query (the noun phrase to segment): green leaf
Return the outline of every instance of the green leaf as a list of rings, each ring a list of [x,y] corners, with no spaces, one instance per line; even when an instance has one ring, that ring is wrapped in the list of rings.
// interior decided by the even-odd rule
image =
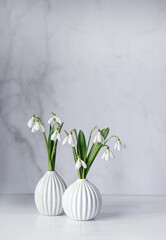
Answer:
[[[94,160],[99,152],[103,145],[102,143],[94,143],[91,148],[87,157],[86,164],[87,162],[87,169],[85,171],[85,177],[86,177],[90,169],[91,165],[92,165]],[[105,140],[107,137],[109,132],[109,128],[106,128],[101,131],[101,132]]]
[[[64,124],[64,122],[62,122],[61,126],[60,124],[59,132],[61,132],[61,130]]]
[[[86,151],[86,141],[85,136],[82,130],[80,130],[77,138],[77,150],[78,154],[82,160],[86,159],[86,155],[85,157]]]
[[[77,138],[77,152],[80,157],[83,161],[86,161],[86,141],[85,136],[82,130],[80,130],[78,135]],[[84,170],[83,170],[82,166],[79,171],[80,171],[80,175],[82,179],[82,174]]]
[[[109,133],[109,128],[106,128],[101,131],[101,132],[105,140],[106,140],[107,137]]]
[[[54,131],[54,126],[53,128],[50,124],[50,127],[48,139],[48,149],[50,158],[51,160],[51,155],[54,142],[51,140],[51,135],[52,135]]]

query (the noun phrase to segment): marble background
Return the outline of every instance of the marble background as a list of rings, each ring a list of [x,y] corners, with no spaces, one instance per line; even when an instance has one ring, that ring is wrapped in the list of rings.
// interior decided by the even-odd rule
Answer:
[[[38,181],[47,169],[47,156],[43,138],[41,133],[32,134],[25,124],[34,112],[40,113],[48,131],[47,120],[52,110],[65,121],[65,129],[69,130],[73,128],[82,129],[88,134],[91,128],[97,124],[101,127],[110,126],[112,134],[118,134],[127,145],[126,150],[116,154],[116,158],[108,163],[101,159],[101,151],[87,178],[94,183],[102,193],[119,194],[166,194],[166,46],[166,0],[142,0],[138,1],[126,0],[83,0],[58,0],[0,0],[0,193],[32,193]],[[66,181],[69,186],[77,177],[70,147],[59,145],[57,157],[57,170]],[[114,144],[113,140],[110,144]]]

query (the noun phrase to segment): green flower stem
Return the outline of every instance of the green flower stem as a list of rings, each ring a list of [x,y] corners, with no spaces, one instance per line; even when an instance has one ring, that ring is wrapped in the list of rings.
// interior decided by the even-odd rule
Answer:
[[[86,158],[89,146],[91,138],[91,136],[93,132],[97,127],[96,125],[91,131],[89,137],[87,146],[86,151],[85,157],[84,161],[86,161]]]
[[[55,149],[57,148],[57,141],[58,141],[57,139],[54,143],[51,155],[51,161],[53,169],[54,171],[55,169],[55,163],[56,157],[56,153]],[[55,157],[54,154],[54,150],[55,152]]]
[[[48,158],[48,171],[54,171],[54,167],[52,165],[51,160],[49,155],[48,144],[47,139],[44,131],[43,134],[44,137],[47,150]]]
[[[108,140],[104,142],[104,146],[105,144],[106,143],[110,140],[110,139],[115,137],[115,138],[119,139],[119,137],[115,135],[112,135],[111,137],[107,139]]]
[[[57,148],[57,141],[58,141],[57,139],[54,143],[51,155],[51,161],[53,169],[54,171],[55,169],[55,163],[56,157],[56,153],[55,149]],[[55,152],[55,157],[54,154],[54,150]]]
[[[48,171],[54,171],[55,166],[53,162],[49,160],[48,163]]]
[[[87,154],[90,142],[93,131],[98,127],[96,125],[91,131],[89,137],[87,146],[85,155],[84,160],[85,164],[86,162]],[[83,168],[82,174],[82,178],[85,179],[85,170],[87,170]]]
[[[82,179],[85,179],[85,169],[83,167],[82,175]]]
[[[104,143],[102,147],[105,147],[109,148],[109,146],[105,144]]]
[[[51,160],[53,160],[54,151],[57,145],[57,141],[58,140],[54,141],[54,143],[51,155]]]

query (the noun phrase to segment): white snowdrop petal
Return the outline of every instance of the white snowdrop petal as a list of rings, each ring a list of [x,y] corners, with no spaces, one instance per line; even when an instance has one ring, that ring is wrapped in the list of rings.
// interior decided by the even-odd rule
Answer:
[[[40,130],[40,126],[39,122],[36,122],[35,127],[36,131]]]
[[[43,125],[41,124],[40,123],[40,128],[41,132],[45,132],[45,129]]]
[[[121,151],[122,147],[120,142],[118,140],[117,146],[117,150],[120,151]]]
[[[110,153],[110,150],[108,149],[107,148],[106,152],[109,156]]]
[[[93,143],[96,143],[97,141],[97,134],[94,138]]]
[[[30,119],[27,123],[27,125],[30,129],[32,124],[32,119]]]
[[[109,155],[106,155],[105,158],[106,161],[109,161],[110,160]]]
[[[63,122],[59,119],[61,118],[55,117],[56,118],[56,122],[58,122],[60,124]]]
[[[75,140],[72,136],[72,147],[76,146],[75,145]]]
[[[104,143],[104,138],[101,134],[101,143]]]
[[[120,145],[118,141],[117,146],[117,150],[120,151]]]
[[[66,144],[68,140],[68,136],[65,138],[64,139],[62,142],[62,145],[65,145]]]
[[[104,138],[101,133],[102,132],[98,132],[97,137],[97,141],[101,143],[104,143]]]
[[[79,171],[78,170],[80,169],[81,165],[81,161],[79,160],[78,159],[75,165],[75,170]]]
[[[109,155],[109,151],[108,149],[105,155],[105,160],[108,161],[110,156]]]
[[[72,136],[73,135],[69,134],[68,139],[68,144],[72,145]]]
[[[103,159],[105,159],[105,156],[106,152],[104,152],[101,157]]]
[[[54,118],[52,117],[48,120],[48,124],[51,124],[52,123]]]
[[[57,134],[57,138],[60,143],[61,141],[61,137],[58,131]]]
[[[29,120],[27,123],[28,127],[31,128],[34,126],[35,122],[35,118],[33,117],[30,119]]]
[[[112,154],[114,153],[110,151],[110,156],[113,160],[115,158],[114,154]]]
[[[51,136],[51,140],[54,141],[58,138],[57,137],[56,130]]]
[[[114,146],[115,151],[117,148],[117,146],[118,142],[116,142]]]
[[[69,134],[68,140],[68,144],[72,145],[70,146],[75,146],[75,141],[72,135],[73,134]]]
[[[102,136],[100,132],[98,132],[97,137],[97,141],[100,142],[102,141]]]
[[[31,132],[34,133],[38,130],[36,130],[36,126],[35,124],[32,128]]]
[[[86,163],[82,160],[81,159],[81,163],[84,169],[88,168],[87,167]]]

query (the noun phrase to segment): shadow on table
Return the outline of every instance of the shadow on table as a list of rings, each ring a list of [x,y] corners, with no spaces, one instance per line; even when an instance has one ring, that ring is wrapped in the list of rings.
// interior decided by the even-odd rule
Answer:
[[[104,205],[101,212],[99,215],[96,220],[105,220],[109,219],[109,220],[117,218],[117,219],[120,218],[135,214],[137,212],[141,213],[143,211],[142,207],[143,205],[145,206],[147,204],[138,201],[134,201],[134,202],[131,201],[128,203],[129,202],[119,203],[118,204],[114,203],[110,206]]]
[[[124,217],[124,213],[118,212],[101,212],[97,218],[96,220],[105,220],[109,219],[109,220],[122,217],[123,215]]]

